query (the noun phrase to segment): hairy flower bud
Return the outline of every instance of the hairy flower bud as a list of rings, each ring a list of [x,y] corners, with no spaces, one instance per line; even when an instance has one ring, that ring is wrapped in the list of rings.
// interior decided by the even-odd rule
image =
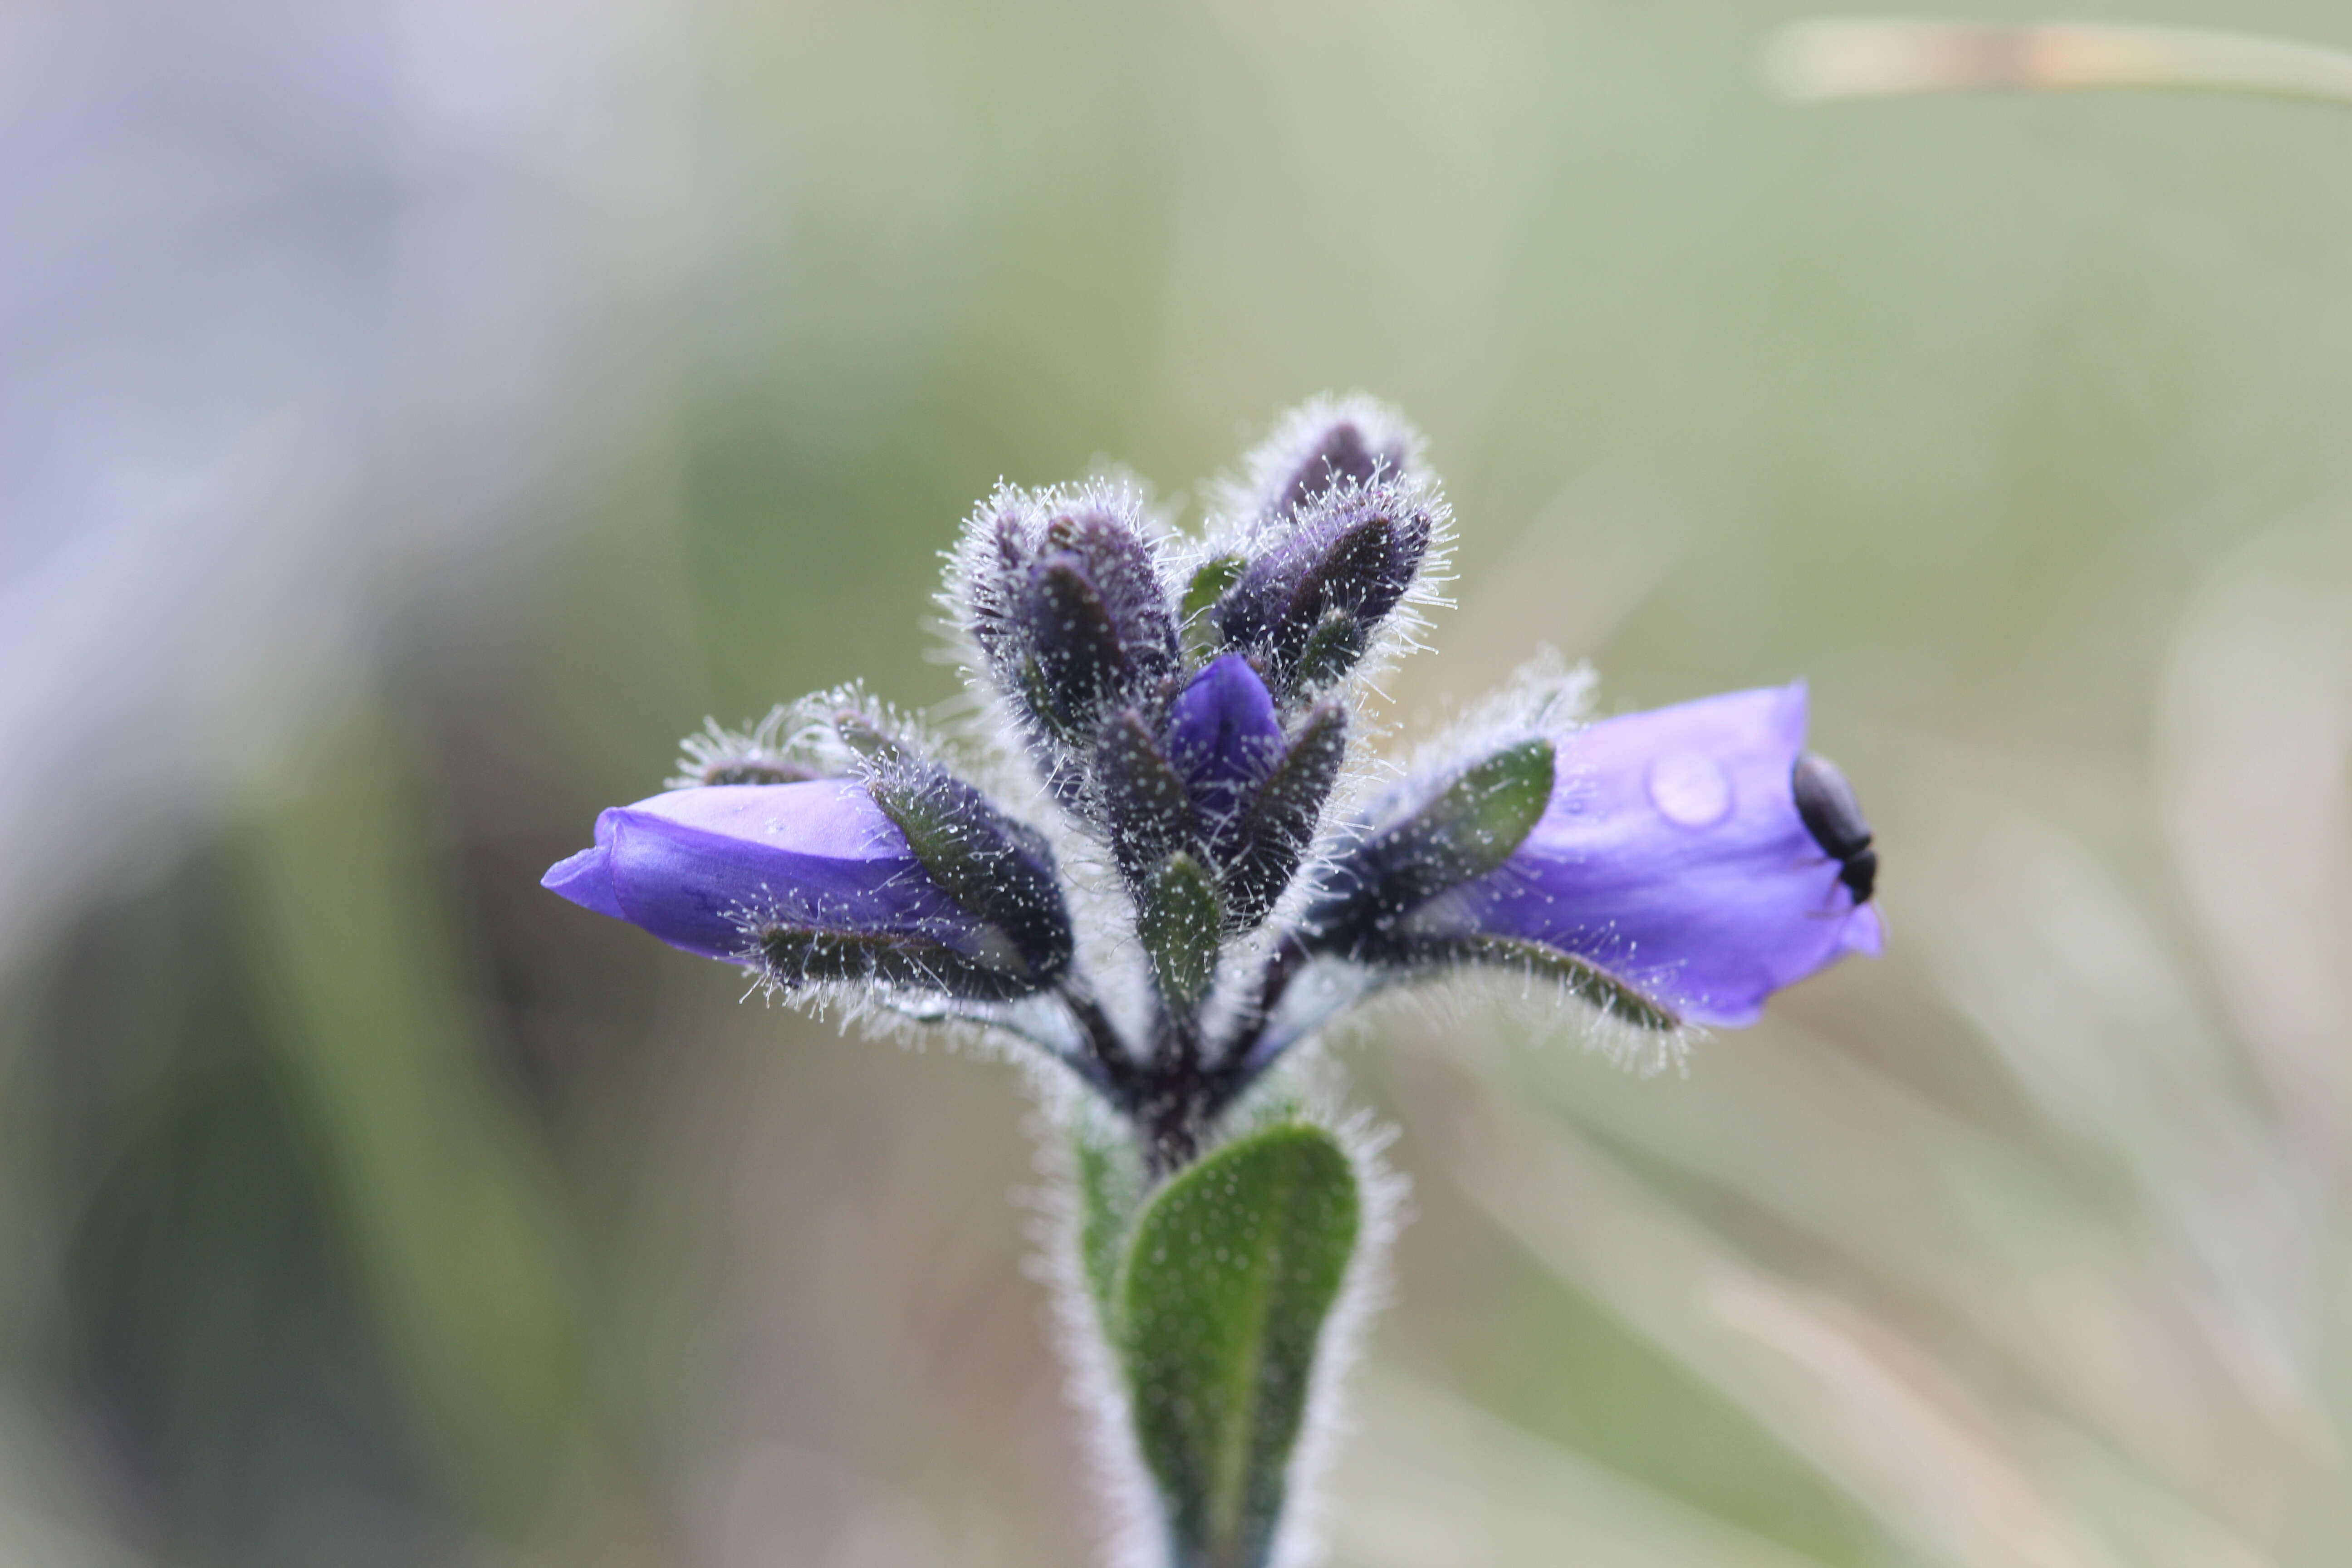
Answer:
[[[940,864],[955,879],[954,854],[914,844],[889,812],[856,780],[829,779],[783,784],[714,786],[677,790],[600,815],[593,846],[551,868],[542,885],[587,909],[627,921],[687,952],[754,965],[787,989],[822,981],[866,980],[975,1000],[1003,1000],[1034,992],[1055,978],[1068,962],[1068,926],[1051,882],[1050,858],[1040,868],[1052,910],[1016,910],[1013,900],[976,898],[977,908],[942,885],[931,868]]]
[[[1345,486],[1320,494],[1299,513],[1294,529],[1251,562],[1210,614],[1226,647],[1249,654],[1264,669],[1269,685],[1286,697],[1312,691],[1342,678],[1362,656],[1377,628],[1410,591],[1440,525],[1439,510],[1419,489],[1390,480],[1365,487]]]
[[[1418,479],[1422,438],[1394,410],[1369,397],[1355,395],[1343,398],[1317,398],[1290,413],[1246,459],[1240,494],[1228,493],[1228,505],[1246,518],[1277,523],[1292,517],[1332,489],[1369,488],[1381,479]]]
[[[998,687],[1011,699],[1039,743],[1084,752],[1107,712],[1146,700],[1179,667],[1176,620],[1135,497],[1115,488],[1093,487],[1073,495],[1003,490],[981,520],[959,563],[962,619]]]

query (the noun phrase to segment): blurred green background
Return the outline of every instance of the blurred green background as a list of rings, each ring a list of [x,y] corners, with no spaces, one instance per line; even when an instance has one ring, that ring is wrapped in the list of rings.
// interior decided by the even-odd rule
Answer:
[[[1083,1563],[1099,1533],[1026,1218],[1035,1110],[1004,1067],[848,1038],[536,886],[605,806],[656,790],[680,734],[854,676],[918,706],[954,695],[928,625],[941,548],[986,489],[1129,464],[1177,507],[1301,396],[1362,388],[1423,427],[1462,526],[1455,608],[1391,690],[1400,722],[1431,724],[1547,642],[1598,666],[1609,710],[1809,677],[1816,745],[1843,763],[1879,826],[1890,955],[1826,973],[1664,1074],[1624,1069],[1521,1010],[1473,998],[1390,1013],[1335,1052],[1416,1189],[1327,1510],[1339,1564],[2328,1564],[2352,1551],[2352,119],[2308,105],[2172,97],[1977,98],[1793,109],[1756,64],[1794,5],[1254,0],[1132,4],[29,2],[0,22],[0,1562],[79,1565]],[[2337,7],[2174,0],[2093,16],[2229,27],[2352,47]]]

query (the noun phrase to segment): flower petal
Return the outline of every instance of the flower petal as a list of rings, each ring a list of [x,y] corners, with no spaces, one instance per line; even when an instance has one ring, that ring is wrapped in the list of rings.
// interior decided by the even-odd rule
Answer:
[[[1175,699],[1168,719],[1166,754],[1186,780],[1192,800],[1213,840],[1228,837],[1252,795],[1277,763],[1284,751],[1282,729],[1271,694],[1244,657],[1227,653],[1204,667]]]

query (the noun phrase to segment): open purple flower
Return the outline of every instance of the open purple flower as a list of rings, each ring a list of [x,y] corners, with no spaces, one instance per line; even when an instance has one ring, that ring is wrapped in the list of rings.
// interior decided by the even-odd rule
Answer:
[[[1049,978],[1054,953],[1034,952],[1003,923],[976,914],[940,885],[900,826],[857,780],[835,778],[780,784],[697,787],[676,790],[599,815],[593,846],[551,868],[542,884],[577,905],[625,921],[687,952],[752,964],[786,987],[825,980],[867,980],[981,999],[1000,999],[1034,990]]]
[[[1735,1027],[1754,1022],[1767,995],[1853,952],[1875,956],[1883,940],[1877,912],[1842,879],[1845,867],[1809,826],[1791,784],[1802,753],[1808,695],[1802,684],[1732,693],[1600,721],[1557,742],[1552,789],[1540,818],[1499,868],[1437,896],[1402,920],[1400,930],[1420,939],[1494,938],[1537,944],[1580,959],[1686,1022]]]
[[[1537,963],[1565,957],[1598,1000],[1660,1022],[1739,1026],[1755,1021],[1766,996],[1850,952],[1877,953],[1882,929],[1869,903],[1870,834],[1834,768],[1802,752],[1807,694],[1801,683],[1712,698],[1604,721],[1556,740],[1533,739],[1496,752],[1457,776],[1401,821],[1367,837],[1340,861],[1316,919],[1318,946],[1370,963],[1408,969],[1466,959]]]

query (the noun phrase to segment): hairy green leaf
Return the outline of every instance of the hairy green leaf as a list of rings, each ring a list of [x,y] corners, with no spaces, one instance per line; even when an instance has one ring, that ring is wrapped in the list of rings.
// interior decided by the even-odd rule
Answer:
[[[1116,1289],[1119,1342],[1142,1450],[1162,1499],[1173,1562],[1181,1568],[1261,1568],[1269,1556],[1283,1508],[1289,1459],[1300,1431],[1315,1357],[1360,1232],[1360,1199],[1349,1159],[1328,1131],[1292,1121],[1237,1140],[1175,1175],[1154,1195],[1136,1225]]]

